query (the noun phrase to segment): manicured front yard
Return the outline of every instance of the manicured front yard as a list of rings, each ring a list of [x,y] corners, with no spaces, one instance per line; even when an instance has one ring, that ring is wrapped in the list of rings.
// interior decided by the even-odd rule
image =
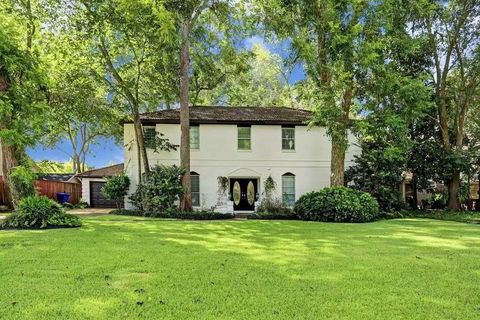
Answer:
[[[39,231],[0,231],[0,319],[291,319],[480,319],[480,225],[422,219],[391,220],[366,224],[334,224],[293,221],[220,221],[206,222],[158,220],[118,216],[84,217],[84,226],[79,229],[62,229]]]

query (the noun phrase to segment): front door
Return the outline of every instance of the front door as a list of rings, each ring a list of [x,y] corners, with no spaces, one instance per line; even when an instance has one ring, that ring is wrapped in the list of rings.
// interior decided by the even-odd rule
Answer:
[[[254,211],[257,192],[257,180],[253,178],[249,179],[241,178],[230,178],[230,190],[231,200],[234,204],[234,211]]]

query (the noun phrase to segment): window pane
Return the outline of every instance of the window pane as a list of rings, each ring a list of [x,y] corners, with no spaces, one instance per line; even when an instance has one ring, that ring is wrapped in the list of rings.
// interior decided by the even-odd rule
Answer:
[[[192,201],[192,205],[195,206],[200,206],[200,192],[199,175],[192,175],[191,178],[191,187]]]
[[[246,139],[250,139],[250,127],[238,127],[238,138],[241,139],[241,138]]]
[[[250,150],[251,148],[251,142],[250,140],[240,139],[238,141],[238,149],[245,150]]]
[[[295,176],[282,176],[282,198],[284,203],[289,206],[294,206],[295,202]]]
[[[156,129],[153,127],[145,127],[144,129],[143,127],[144,133],[144,138],[145,146],[148,148],[153,148],[155,147],[156,133]]]
[[[250,127],[238,127],[238,149],[243,150],[250,150],[251,148],[251,132]]]
[[[282,128],[282,149],[285,150],[294,150],[295,148],[295,128]]]
[[[196,206],[196,207],[200,206],[200,194],[198,193],[193,193],[192,191],[192,206]]]
[[[193,149],[198,149],[200,148],[199,139],[199,126],[191,126],[190,129],[190,148]]]

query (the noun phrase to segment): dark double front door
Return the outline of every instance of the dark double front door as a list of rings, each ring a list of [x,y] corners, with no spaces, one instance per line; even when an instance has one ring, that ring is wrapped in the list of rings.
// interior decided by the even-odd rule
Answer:
[[[240,178],[230,178],[230,190],[231,200],[234,204],[234,211],[253,211],[255,207],[255,202],[257,199],[258,185],[256,179]]]

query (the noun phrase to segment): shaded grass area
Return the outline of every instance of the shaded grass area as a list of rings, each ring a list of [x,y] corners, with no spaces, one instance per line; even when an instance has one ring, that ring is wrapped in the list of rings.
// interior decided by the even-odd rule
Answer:
[[[178,221],[119,216],[85,217],[83,228],[36,231],[0,231],[0,319],[311,319],[480,319],[480,225],[421,219],[390,220],[366,224],[332,224],[297,221]]]
[[[480,211],[438,211],[432,210],[430,211],[414,211],[406,212],[406,216],[412,217],[434,219],[439,220],[454,221],[468,223],[473,223],[480,224]]]

